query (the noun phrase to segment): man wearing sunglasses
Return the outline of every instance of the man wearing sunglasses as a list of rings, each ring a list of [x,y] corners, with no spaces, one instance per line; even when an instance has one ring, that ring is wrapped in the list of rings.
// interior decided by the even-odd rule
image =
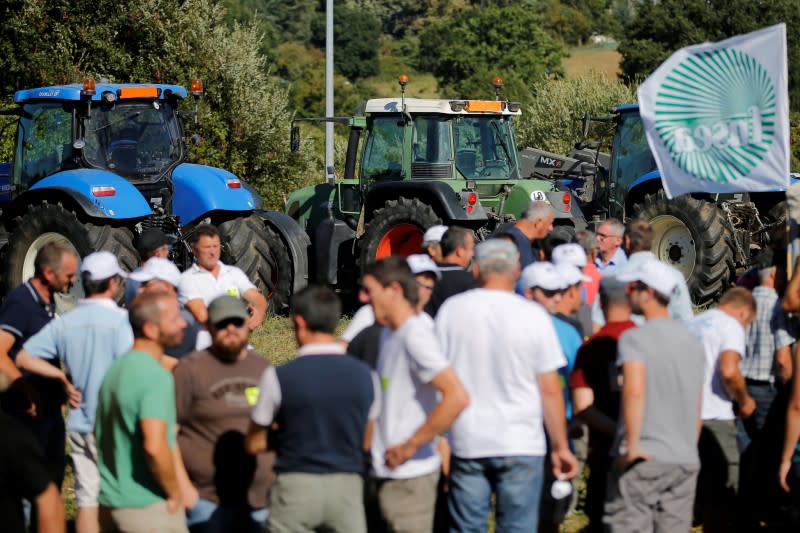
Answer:
[[[572,406],[567,384],[577,356],[577,352],[582,342],[582,336],[576,326],[567,320],[563,313],[565,304],[570,304],[574,297],[568,293],[576,288],[579,295],[580,284],[585,278],[577,267],[567,264],[562,264],[557,268],[550,262],[541,262],[526,266],[521,275],[521,284],[525,287],[524,294],[527,298],[540,304],[551,314],[557,337],[567,363],[558,369],[559,378],[565,404],[567,423],[572,419]],[[564,520],[569,510],[571,498],[554,499],[548,490],[544,489],[540,505],[539,532],[558,531],[560,525]],[[544,487],[549,488],[556,479],[553,475],[551,463],[547,462],[545,468]]]
[[[195,352],[183,358],[174,371],[177,422],[179,426],[177,439],[185,470],[179,462],[177,471],[187,512],[187,524],[192,533],[205,533],[231,531],[261,532],[266,522],[268,509],[267,495],[272,481],[273,454],[260,454],[254,458],[246,453],[244,443],[249,424],[251,409],[259,396],[258,379],[270,365],[269,361],[248,347],[250,331],[246,324],[249,314],[246,304],[240,299],[224,295],[213,300],[208,307],[209,329],[213,344],[206,350]]]
[[[610,532],[654,531],[688,531],[691,526],[695,487],[699,466],[697,443],[700,425],[701,393],[704,379],[705,353],[702,344],[694,337],[685,323],[670,317],[667,306],[676,286],[676,281],[669,266],[657,260],[650,260],[640,264],[636,269],[617,276],[618,280],[625,283],[632,311],[644,315],[646,324],[623,332],[618,343],[617,366],[622,368],[622,408],[617,427],[617,441],[611,451],[617,458],[617,466],[610,471],[604,522]]]

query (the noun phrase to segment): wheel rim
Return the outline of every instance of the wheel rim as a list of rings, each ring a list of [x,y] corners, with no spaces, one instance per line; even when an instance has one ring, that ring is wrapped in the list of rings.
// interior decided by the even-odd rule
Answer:
[[[660,215],[650,221],[654,237],[652,250],[659,259],[679,270],[688,281],[692,274],[696,263],[695,242],[687,225],[676,217],[669,215]]]
[[[379,260],[392,255],[399,255],[405,257],[412,254],[420,252],[423,240],[423,231],[415,225],[407,223],[403,223],[394,226],[385,233],[379,242],[376,253],[376,259]]]
[[[56,232],[47,232],[42,234],[33,241],[27,251],[23,262],[22,277],[23,283],[34,276],[35,268],[35,259],[38,251],[46,245],[52,243],[56,243],[64,245],[73,250],[79,259],[79,268],[81,255],[70,240],[65,236]],[[79,275],[68,294],[56,294],[56,305],[59,313],[64,313],[73,307],[78,300],[84,296],[84,292],[82,287],[80,275]]]

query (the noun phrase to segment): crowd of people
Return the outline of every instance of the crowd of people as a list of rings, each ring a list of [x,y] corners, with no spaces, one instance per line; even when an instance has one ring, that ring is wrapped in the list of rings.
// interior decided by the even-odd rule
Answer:
[[[329,288],[310,286],[293,295],[290,317],[299,349],[294,360],[276,367],[250,345],[250,336],[264,321],[268,300],[239,268],[220,262],[220,235],[212,225],[197,226],[192,245],[195,263],[182,274],[169,259],[169,237],[150,229],[138,239],[142,266],[127,275],[112,254],[98,251],[80,261],[71,248],[52,242],[38,250],[33,277],[7,295],[0,309],[0,451],[0,518],[4,531],[64,532],[65,512],[60,493],[69,454],[73,471],[77,533],[116,532],[483,532],[492,513],[496,531],[557,531],[576,506],[578,474],[586,469],[586,531],[685,531],[702,522],[705,531],[752,531],[764,523],[790,528],[798,524],[800,477],[800,381],[793,379],[798,331],[791,313],[800,311],[800,274],[787,279],[785,240],[778,234],[715,308],[695,314],[683,274],[651,253],[653,233],[648,222],[605,220],[592,231],[562,231],[549,204],[534,200],[516,222],[478,244],[469,228],[434,226],[425,233],[420,253],[405,258],[390,256],[363,267],[359,295],[362,306],[337,338],[343,307]],[[86,298],[58,317],[55,294],[67,292],[80,275]]]

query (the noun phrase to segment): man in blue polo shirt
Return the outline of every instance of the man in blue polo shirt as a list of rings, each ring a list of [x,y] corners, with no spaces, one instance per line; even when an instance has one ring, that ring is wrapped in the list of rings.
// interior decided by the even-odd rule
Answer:
[[[533,201],[525,208],[516,224],[503,232],[513,238],[520,255],[520,268],[523,269],[530,264],[538,260],[532,248],[534,242],[543,239],[552,231],[555,214],[552,206],[541,200]]]
[[[247,441],[248,452],[255,454],[267,450],[267,429],[277,422],[275,438],[276,457],[275,470],[277,476],[271,491],[268,530],[274,533],[320,530],[343,533],[366,533],[366,522],[363,501],[364,450],[368,449],[378,408],[379,383],[365,363],[345,355],[345,350],[333,335],[340,317],[341,303],[331,289],[311,286],[297,293],[292,299],[292,318],[300,350],[296,359],[277,368],[269,366],[260,379],[258,400],[252,412]]]
[[[76,279],[78,266],[78,257],[74,250],[67,245],[54,242],[45,245],[38,252],[34,261],[34,277],[7,293],[0,308],[0,370],[13,382],[12,389],[0,397],[0,404],[3,410],[17,417],[34,435],[44,451],[55,483],[60,489],[65,465],[65,430],[61,407],[65,400],[64,388],[60,382],[34,376],[23,376],[14,363],[14,358],[27,340],[41,329],[56,316],[55,293],[67,293]],[[35,396],[36,404],[31,401]]]
[[[76,307],[59,319],[51,322],[26,342],[16,358],[17,366],[39,376],[58,379],[66,383],[66,375],[50,362],[62,360],[72,383],[82,395],[82,404],[70,410],[66,426],[75,476],[75,493],[78,510],[76,518],[76,533],[97,533],[99,525],[97,500],[100,488],[100,480],[96,460],[96,448],[93,434],[99,391],[105,375],[115,360],[129,350],[133,343],[133,335],[126,311],[118,307],[114,300],[122,291],[122,281],[126,276],[113,253],[102,251],[88,255],[82,262],[81,269],[83,287],[87,298],[79,301]]]

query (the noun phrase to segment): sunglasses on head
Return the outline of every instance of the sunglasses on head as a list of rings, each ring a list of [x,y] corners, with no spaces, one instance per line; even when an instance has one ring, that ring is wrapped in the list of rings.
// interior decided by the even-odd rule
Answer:
[[[218,330],[226,329],[230,324],[237,328],[241,328],[244,325],[245,321],[243,318],[235,317],[222,320],[214,324],[214,328]]]

